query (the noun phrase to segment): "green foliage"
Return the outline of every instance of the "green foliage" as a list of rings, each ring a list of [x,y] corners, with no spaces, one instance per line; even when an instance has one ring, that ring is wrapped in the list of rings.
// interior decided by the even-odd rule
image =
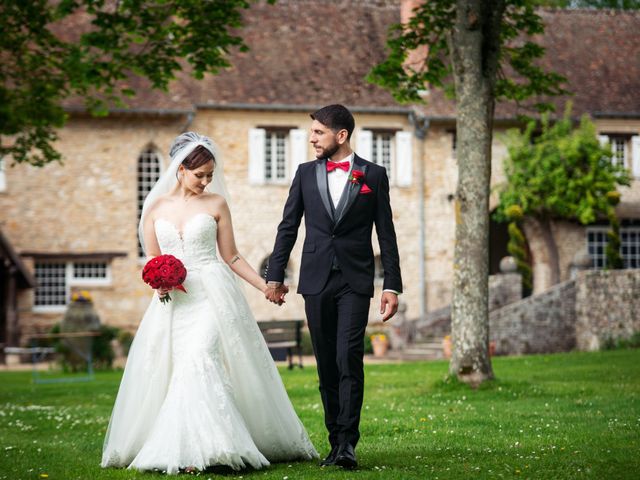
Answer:
[[[607,233],[607,243],[605,251],[606,257],[606,265],[607,269],[620,269],[624,268],[624,263],[620,251],[621,244],[620,233],[620,223],[615,212],[614,208],[610,206],[607,213],[609,221],[610,229]]]
[[[124,355],[127,357],[134,338],[133,334],[127,330],[122,329],[117,333],[117,337],[118,341],[122,347]]]
[[[389,56],[369,73],[368,80],[390,90],[399,102],[422,102],[420,93],[427,88],[443,88],[451,95],[455,94],[452,79],[453,68],[450,46],[456,19],[456,2],[452,0],[426,1],[414,9],[414,16],[405,24],[398,24],[391,28],[388,42]],[[527,0],[508,0],[503,15],[487,28],[487,36],[498,35],[500,69],[495,84],[494,98],[520,102],[534,96],[556,95],[567,93],[561,85],[567,80],[557,73],[547,72],[537,62],[545,53],[544,48],[525,38],[544,33],[544,27],[541,17],[537,15],[532,4]],[[553,110],[552,104],[538,100],[533,106],[539,111]],[[507,76],[506,70],[514,72],[514,76]],[[495,5],[485,7],[498,10]]]
[[[603,343],[601,350],[633,349],[637,349],[640,348],[640,332],[636,332],[627,338],[623,337],[618,337],[608,336]]]
[[[133,75],[147,79],[151,88],[165,90],[178,71],[187,65],[195,79],[228,66],[227,54],[233,47],[244,51],[247,47],[236,33],[242,25],[242,10],[248,8],[251,0],[173,0],[122,0],[115,2],[100,0],[63,0],[56,2],[45,0],[0,0],[0,55],[0,156],[11,156],[16,163],[25,162],[38,166],[62,158],[53,145],[57,138],[55,129],[64,125],[67,117],[62,105],[63,100],[71,96],[84,99],[87,109],[97,115],[105,115],[111,105],[124,106],[124,99],[136,94],[127,81]]]
[[[115,358],[115,354],[111,344],[111,341],[117,338],[120,330],[118,328],[105,325],[101,325],[100,330],[100,335],[94,338],[92,345],[92,355],[94,368],[103,370],[111,368]]]
[[[559,219],[576,220],[583,224],[588,224],[609,213],[611,192],[621,185],[630,185],[630,175],[626,169],[611,162],[611,152],[608,146],[601,146],[596,136],[595,127],[588,117],[583,116],[578,127],[574,128],[570,115],[570,105],[563,118],[552,124],[547,115],[543,115],[541,123],[530,122],[524,131],[514,129],[509,131],[505,138],[509,154],[504,166],[507,180],[500,193],[500,203],[497,210],[497,218],[504,221],[508,219],[506,212],[513,205],[520,206],[524,215],[544,219]],[[541,134],[533,136],[539,128]]]
[[[524,216],[522,209],[519,205],[510,205],[505,211],[507,218],[513,221],[517,222],[522,220]]]
[[[364,338],[364,353],[367,354],[371,354],[373,353],[373,349],[370,335],[366,334]]]
[[[105,325],[100,325],[100,335],[86,340],[91,346],[93,368],[99,370],[106,370],[111,369],[115,356],[111,341],[119,337],[121,332],[117,327],[112,327]],[[56,348],[56,351],[61,354],[61,365],[65,371],[78,372],[86,369],[87,365],[85,359],[80,357],[69,345],[64,338],[47,341],[48,345]],[[61,333],[59,322],[51,328],[50,333],[58,334]]]
[[[518,271],[522,276],[522,281],[523,291],[530,292],[533,287],[533,275],[526,247],[526,240],[524,235],[516,221],[511,221],[508,226],[509,240],[507,245],[507,249],[511,256],[515,259]]]

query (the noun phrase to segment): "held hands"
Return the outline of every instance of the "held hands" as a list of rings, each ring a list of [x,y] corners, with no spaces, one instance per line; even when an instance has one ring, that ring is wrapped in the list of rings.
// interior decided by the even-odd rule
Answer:
[[[271,302],[280,306],[285,302],[285,295],[289,292],[289,288],[285,285],[277,282],[269,282],[265,290],[265,298]]]
[[[381,321],[385,322],[391,318],[395,315],[398,309],[398,294],[388,291],[384,291],[382,294],[381,301],[380,312],[383,316]]]

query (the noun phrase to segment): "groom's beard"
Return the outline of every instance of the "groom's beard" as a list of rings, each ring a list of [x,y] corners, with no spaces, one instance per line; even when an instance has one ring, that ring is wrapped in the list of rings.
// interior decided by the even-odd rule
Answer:
[[[321,159],[324,158],[328,159],[331,157],[339,150],[340,146],[336,141],[334,144],[326,148],[323,148],[321,153],[317,156],[317,159]]]

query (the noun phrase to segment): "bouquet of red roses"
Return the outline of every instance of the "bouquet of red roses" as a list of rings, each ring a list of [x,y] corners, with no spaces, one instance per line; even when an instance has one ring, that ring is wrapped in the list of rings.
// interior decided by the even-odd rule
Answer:
[[[142,273],[143,280],[154,289],[162,288],[169,289],[175,288],[186,293],[186,289],[182,285],[186,277],[187,272],[182,262],[172,255],[165,254],[155,257],[148,261],[144,267]],[[160,298],[161,302],[165,303],[171,300],[170,296],[167,294]]]

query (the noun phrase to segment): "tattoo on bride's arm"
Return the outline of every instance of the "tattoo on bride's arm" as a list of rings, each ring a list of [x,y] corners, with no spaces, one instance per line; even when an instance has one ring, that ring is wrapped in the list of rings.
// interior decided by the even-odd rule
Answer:
[[[240,256],[238,255],[235,256],[231,259],[230,264],[233,264],[239,260],[240,260]]]

